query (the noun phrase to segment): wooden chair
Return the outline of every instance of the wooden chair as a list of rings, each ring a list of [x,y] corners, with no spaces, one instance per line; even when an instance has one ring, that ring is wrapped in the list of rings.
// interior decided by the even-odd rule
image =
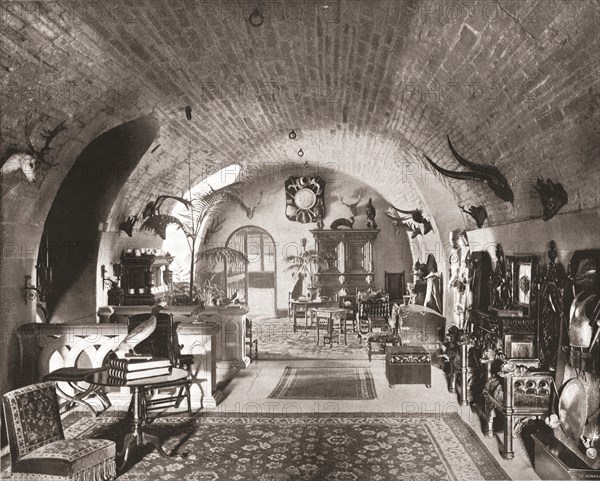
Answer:
[[[374,328],[380,328],[381,332],[389,331],[390,305],[388,296],[386,295],[382,298],[370,300],[362,300],[360,294],[358,296],[358,308],[359,338],[362,343],[362,337],[366,336],[374,330]]]
[[[389,272],[385,271],[384,276],[384,291],[388,294],[390,302],[403,302],[403,297],[406,293],[405,272]]]
[[[147,391],[143,401],[144,418],[147,418],[147,411],[158,410],[167,407],[173,407],[178,408],[183,400],[187,398],[187,407],[188,413],[191,417],[191,404],[190,391],[192,374],[193,356],[181,354],[181,348],[177,336],[177,325],[174,321],[172,315],[167,313],[158,313],[156,329],[149,337],[136,346],[136,352],[141,353],[148,353],[155,357],[168,358],[173,366],[185,369],[189,372],[188,379],[153,386],[153,390],[157,391],[174,388],[178,389],[177,394],[152,398]],[[150,317],[150,313],[131,315],[128,322],[128,333]]]
[[[346,310],[345,323],[345,329],[348,329],[348,323],[353,332],[357,332],[357,314],[358,310],[357,303],[357,295],[338,295],[338,306]]]
[[[75,481],[90,480],[96,481],[113,479],[116,475],[116,465],[115,461],[116,447],[113,441],[101,439],[65,439],[60,416],[58,398],[54,381],[30,385],[7,393],[2,397],[5,422],[10,448],[12,474],[14,479],[35,481],[44,480],[71,480]]]

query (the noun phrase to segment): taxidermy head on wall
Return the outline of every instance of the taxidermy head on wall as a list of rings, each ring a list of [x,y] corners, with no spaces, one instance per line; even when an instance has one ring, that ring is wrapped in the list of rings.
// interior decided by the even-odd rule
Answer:
[[[25,153],[13,153],[7,160],[0,170],[1,175],[7,175],[21,170],[29,182],[35,182],[36,165],[37,161],[33,156]]]

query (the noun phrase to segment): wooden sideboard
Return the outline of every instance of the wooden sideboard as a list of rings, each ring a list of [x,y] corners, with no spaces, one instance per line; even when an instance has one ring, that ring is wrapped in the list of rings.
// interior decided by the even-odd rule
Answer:
[[[348,294],[355,294],[357,290],[363,290],[368,288],[369,284],[366,279],[368,275],[374,276],[374,242],[379,232],[379,229],[334,229],[332,230],[311,230],[315,240],[316,248],[319,252],[325,255],[329,264],[329,270],[317,273],[318,283],[321,289],[321,294],[334,297],[343,287]],[[340,275],[344,275],[344,283],[340,282]]]

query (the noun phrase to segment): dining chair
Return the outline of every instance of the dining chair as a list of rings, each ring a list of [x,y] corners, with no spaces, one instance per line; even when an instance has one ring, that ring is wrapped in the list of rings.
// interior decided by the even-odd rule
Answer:
[[[2,398],[4,417],[10,447],[12,479],[35,481],[45,480],[68,481],[96,481],[113,479],[116,475],[116,465],[115,461],[116,447],[113,441],[102,439],[65,439],[60,414],[58,397],[54,382],[43,382],[16,389],[5,394]]]

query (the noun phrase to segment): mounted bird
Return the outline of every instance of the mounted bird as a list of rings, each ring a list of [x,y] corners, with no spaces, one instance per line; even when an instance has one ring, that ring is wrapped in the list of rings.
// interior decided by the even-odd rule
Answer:
[[[431,222],[423,216],[423,212],[419,209],[409,210],[405,210],[399,209],[394,206],[390,203],[390,207],[383,213],[388,217],[394,220],[400,220],[401,222],[405,222],[411,220],[418,224],[422,224],[423,226],[422,234],[425,235],[433,230]],[[411,217],[403,217],[399,214],[409,215]]]
[[[153,307],[149,318],[141,323],[124,338],[114,351],[114,354],[120,359],[134,358],[143,354],[135,352],[135,347],[150,336],[155,330],[157,325],[159,312],[166,306],[166,302],[160,302]]]
[[[425,158],[433,168],[441,174],[447,177],[460,180],[473,180],[486,183],[491,190],[502,200],[510,203],[514,203],[514,194],[507,180],[497,168],[493,166],[476,164],[467,160],[456,151],[451,142],[449,136],[447,136],[449,147],[456,160],[463,166],[471,170],[469,171],[453,171],[442,168],[433,162],[427,155],[423,154]]]
[[[376,212],[376,208],[373,206],[371,197],[369,200],[365,208],[365,211],[367,219],[367,228],[376,229],[377,229],[377,225],[375,220]]]
[[[467,211],[462,205],[458,207],[465,213],[471,216],[475,221],[478,228],[481,228],[488,216],[485,206],[471,206]]]

